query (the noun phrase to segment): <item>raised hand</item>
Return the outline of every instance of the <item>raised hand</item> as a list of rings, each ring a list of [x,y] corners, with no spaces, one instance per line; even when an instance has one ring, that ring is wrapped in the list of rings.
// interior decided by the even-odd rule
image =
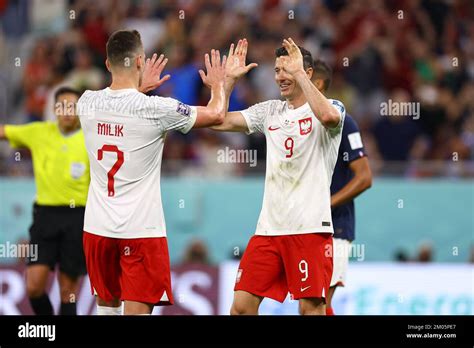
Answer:
[[[147,59],[145,63],[145,67],[143,73],[139,90],[144,93],[148,92],[157,88],[162,85],[165,81],[169,80],[170,76],[169,73],[162,78],[160,77],[168,61],[168,57],[166,59],[162,53],[159,57],[155,52],[152,57]]]
[[[284,70],[290,74],[293,75],[296,73],[301,71],[304,72],[303,56],[299,48],[294,41],[290,38],[283,40],[283,47],[288,51],[288,56],[282,56],[283,66]]]
[[[259,65],[255,63],[246,64],[246,58],[248,47],[248,42],[245,38],[238,41],[237,45],[234,52],[234,44],[232,43],[230,47],[227,63],[226,70],[226,78],[231,79],[235,82],[237,80],[247,73],[252,69]]]
[[[199,73],[203,82],[206,86],[210,88],[215,87],[222,84],[223,86],[225,79],[225,74],[227,59],[228,58],[224,55],[221,62],[220,51],[212,49],[211,51],[211,55],[205,53],[205,61],[206,73],[201,69]]]

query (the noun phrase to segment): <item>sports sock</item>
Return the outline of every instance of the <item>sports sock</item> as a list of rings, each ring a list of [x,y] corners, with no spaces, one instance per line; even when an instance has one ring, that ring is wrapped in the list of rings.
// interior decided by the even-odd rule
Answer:
[[[61,302],[60,311],[60,315],[77,315],[76,310],[76,303],[65,302]]]
[[[334,316],[335,314],[332,308],[333,307],[326,307],[326,315],[329,316]]]
[[[49,296],[45,293],[39,297],[31,298],[29,298],[31,306],[33,310],[36,315],[52,315],[54,314],[52,305],[50,301]]]
[[[117,307],[111,307],[101,306],[97,305],[97,315],[122,315],[122,308],[121,306]]]

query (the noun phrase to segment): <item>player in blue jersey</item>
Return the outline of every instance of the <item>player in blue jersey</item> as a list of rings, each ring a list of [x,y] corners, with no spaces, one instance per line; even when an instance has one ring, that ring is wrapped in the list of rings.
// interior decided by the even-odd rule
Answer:
[[[355,218],[354,199],[361,193],[372,186],[372,175],[357,123],[350,115],[346,113],[338,157],[332,178],[331,191],[331,205],[334,230],[333,243],[333,273],[326,302],[326,315],[334,315],[331,302],[337,286],[344,286],[350,254],[351,244],[355,237]],[[332,76],[331,68],[321,60],[315,60],[314,65],[313,82],[318,89],[324,93],[328,90]]]

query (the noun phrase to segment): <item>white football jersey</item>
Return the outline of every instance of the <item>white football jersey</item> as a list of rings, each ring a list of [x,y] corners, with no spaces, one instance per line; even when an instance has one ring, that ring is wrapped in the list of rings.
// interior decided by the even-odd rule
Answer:
[[[241,112],[247,122],[249,133],[260,132],[265,134],[267,147],[267,155],[265,185],[263,204],[256,230],[256,235],[283,235],[313,233],[333,233],[330,202],[330,188],[333,171],[337,160],[345,114],[345,108],[341,102],[330,99],[331,104],[339,111],[341,118],[339,125],[333,129],[326,129],[315,116],[308,103],[296,109],[291,109],[286,101],[273,100],[257,104]]]
[[[166,130],[177,129],[184,133],[188,132],[194,124],[197,113],[196,108],[184,104],[174,99],[155,96],[148,96],[134,89],[113,90],[108,88],[98,91],[86,91],[79,100],[77,105],[90,163],[91,180],[85,214],[84,230],[90,233],[108,237],[123,239],[167,236],[161,199],[160,178],[162,155]]]

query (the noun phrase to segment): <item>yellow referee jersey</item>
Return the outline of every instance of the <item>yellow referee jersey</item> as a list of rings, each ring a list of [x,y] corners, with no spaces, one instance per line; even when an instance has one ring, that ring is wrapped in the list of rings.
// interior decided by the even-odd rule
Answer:
[[[88,156],[86,151],[83,133],[81,129],[68,135],[62,135],[57,122],[34,122],[24,125],[5,125],[5,135],[13,148],[29,148],[32,154],[33,166],[37,191],[36,203],[40,205],[53,206],[85,206],[87,198],[90,177]]]

